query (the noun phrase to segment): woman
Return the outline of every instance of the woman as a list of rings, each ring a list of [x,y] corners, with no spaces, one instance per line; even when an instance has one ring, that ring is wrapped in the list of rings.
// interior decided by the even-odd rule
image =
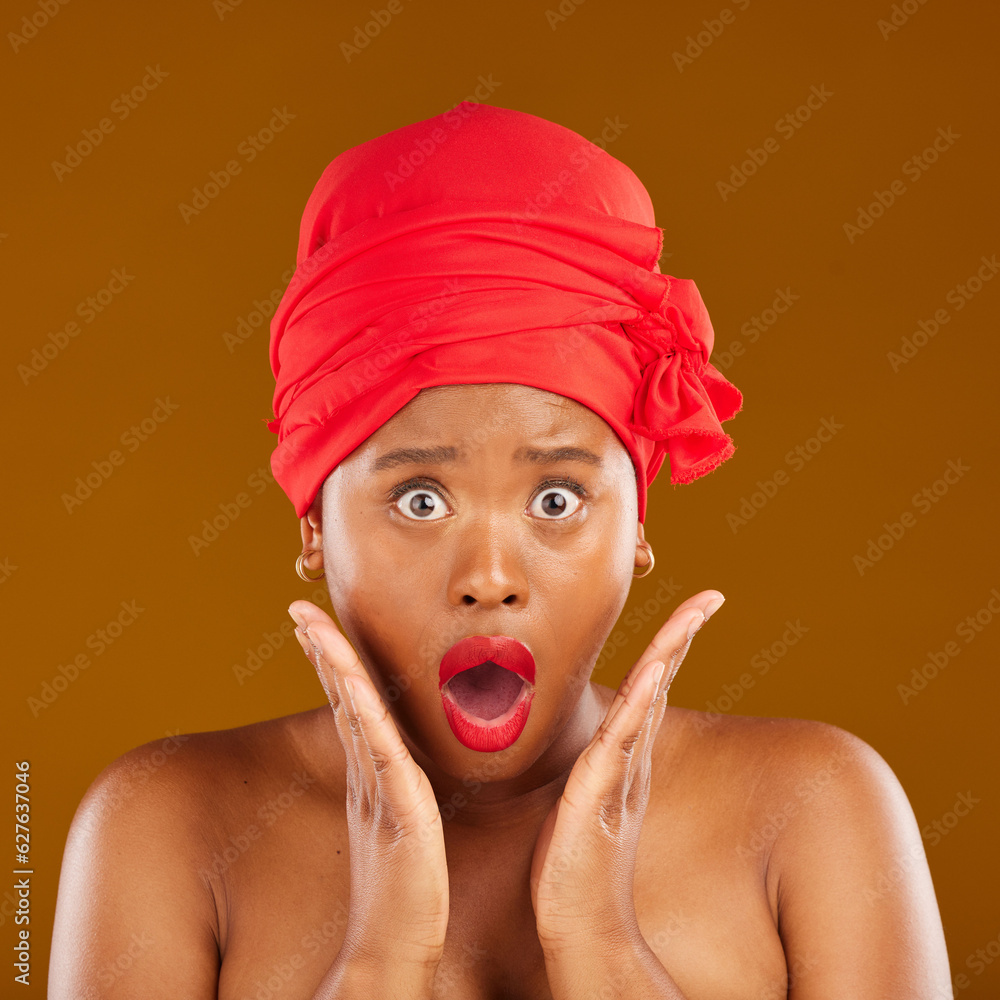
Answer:
[[[643,535],[647,488],[669,454],[671,482],[688,483],[716,468],[735,448],[721,426],[743,399],[708,361],[714,333],[695,283],[659,273],[661,238],[646,191],[628,168],[575,133],[534,116],[466,101],[450,111],[347,150],[326,169],[305,208],[295,275],[272,322],[271,361],[276,378],[273,471],[301,517],[303,579],[325,578],[342,630],[313,603],[292,602],[296,634],[328,697],[323,708],[234,730],[197,734],[137,789],[134,777],[149,747],[128,753],[99,776],[79,808],[66,849],[54,937],[51,996],[526,998],[926,998],[950,996],[948,962],[934,892],[913,813],[889,766],[860,739],[825,723],[710,715],[666,705],[666,693],[696,632],[725,599],[714,589],[690,597],[668,618],[616,692],[589,681],[593,666],[628,597],[631,576],[652,570],[653,554]]]

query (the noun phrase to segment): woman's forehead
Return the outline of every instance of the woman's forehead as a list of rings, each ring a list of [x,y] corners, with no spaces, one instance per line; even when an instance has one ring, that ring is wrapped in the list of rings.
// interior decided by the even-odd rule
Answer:
[[[423,389],[376,432],[370,440],[376,445],[413,434],[442,436],[455,435],[472,443],[501,435],[552,437],[567,434],[575,434],[599,440],[614,433],[601,417],[576,400],[536,387],[512,383],[491,383],[436,386]]]
[[[341,475],[363,479],[387,469],[415,462],[448,465],[470,461],[488,454],[492,462],[507,456],[515,464],[549,464],[561,457],[611,472],[620,464],[625,472],[631,469],[631,458],[618,436],[600,416],[576,400],[545,390],[514,383],[493,383],[436,386],[425,388],[340,463]]]
[[[481,383],[434,386],[423,389],[333,469],[325,481],[324,495],[332,502],[341,489],[367,489],[375,477],[416,464],[451,469],[487,462],[503,467],[543,469],[567,462],[586,468],[609,482],[629,482],[634,488],[637,474],[628,449],[607,422],[587,406],[561,394],[517,383]]]

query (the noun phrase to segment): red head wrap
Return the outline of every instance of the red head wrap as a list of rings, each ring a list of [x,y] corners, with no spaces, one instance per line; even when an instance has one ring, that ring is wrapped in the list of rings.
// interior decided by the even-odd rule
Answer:
[[[449,111],[391,132],[344,151],[326,168],[309,198],[301,224],[296,270],[271,321],[270,360],[276,383],[270,429],[280,436],[270,466],[301,517],[332,469],[425,387],[448,384],[518,382],[572,398],[598,414],[618,435],[636,467],[639,521],[645,521],[646,491],[669,451],[672,483],[687,483],[709,472],[734,453],[735,445],[719,424],[740,411],[743,396],[709,361],[715,334],[695,282],[658,273],[662,239],[646,189],[628,167],[575,132],[531,114],[465,101]]]

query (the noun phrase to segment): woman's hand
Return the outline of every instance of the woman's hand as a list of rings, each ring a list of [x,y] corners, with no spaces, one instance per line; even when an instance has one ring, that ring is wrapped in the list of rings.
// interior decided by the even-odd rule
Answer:
[[[693,634],[725,600],[719,591],[702,591],[677,608],[624,679],[601,726],[572,769],[564,789],[541,828],[534,851],[531,872],[531,892],[539,939],[548,958],[571,953],[586,954],[599,939],[620,944],[639,935],[634,909],[633,882],[639,836],[649,796],[652,748],[666,709],[666,693],[688,649]]]
[[[392,970],[392,980],[430,984],[443,950],[449,911],[449,886],[441,815],[430,782],[408,752],[384,704],[354,649],[325,612],[301,599],[291,604],[289,612],[298,625],[296,635],[318,674],[334,713],[337,731],[346,754],[347,808],[350,861],[350,902],[347,932],[338,962],[354,963],[367,970]]]

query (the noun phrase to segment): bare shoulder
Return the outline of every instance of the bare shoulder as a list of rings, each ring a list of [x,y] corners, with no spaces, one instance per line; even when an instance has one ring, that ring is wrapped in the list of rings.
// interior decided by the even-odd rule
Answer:
[[[819,765],[823,772],[835,773],[851,765],[884,768],[888,767],[875,749],[859,737],[836,725],[816,720],[745,716],[704,712],[669,706],[660,736],[664,751],[696,755],[725,766],[740,762],[742,772],[764,765],[768,765],[768,777],[775,779],[779,786],[793,778],[809,776]]]
[[[702,712],[681,708],[670,708],[664,721],[657,751],[678,765],[686,759],[686,768],[702,775],[717,792],[740,797],[745,815],[769,818],[771,822],[758,824],[760,834],[773,842],[795,814],[823,809],[837,814],[888,807],[909,812],[908,800],[890,767],[874,748],[858,736],[836,725],[815,720],[743,716]],[[669,722],[671,732],[662,735]]]
[[[50,996],[133,996],[136,976],[122,976],[123,956],[142,971],[142,984],[162,983],[162,992],[145,992],[147,996],[215,997],[220,956],[219,912],[226,912],[217,881],[206,876],[210,859],[227,832],[239,823],[243,789],[266,790],[284,773],[301,765],[299,732],[306,720],[293,716],[226,730],[189,734],[174,733],[133,748],[106,766],[88,788],[77,809],[67,839],[60,878],[52,945]],[[190,956],[190,962],[177,963],[177,954]]]
[[[693,776],[683,787],[689,796],[714,799],[707,809],[722,824],[737,855],[758,867],[766,883],[785,953],[795,957],[801,977],[795,996],[930,996],[948,988],[948,962],[941,921],[920,830],[905,792],[892,769],[874,747],[841,727],[812,720],[717,715],[675,708],[673,732],[663,741],[663,760]],[[841,961],[845,954],[857,957],[851,964]]]
[[[93,781],[82,801],[78,812],[91,814],[111,810],[136,822],[150,812],[159,812],[172,806],[179,797],[187,804],[183,815],[196,822],[202,805],[210,812],[216,812],[228,792],[236,791],[239,785],[266,780],[268,775],[301,759],[302,744],[299,735],[311,711],[228,729],[184,734],[176,732],[133,748],[110,763]]]

